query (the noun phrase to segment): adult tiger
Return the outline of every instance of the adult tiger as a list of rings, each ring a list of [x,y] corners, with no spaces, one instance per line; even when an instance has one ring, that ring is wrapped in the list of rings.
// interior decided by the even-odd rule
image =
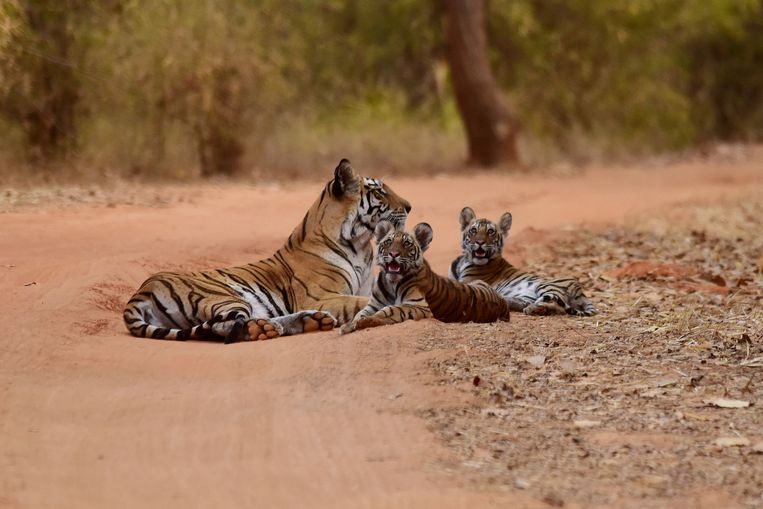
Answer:
[[[371,241],[375,227],[382,218],[402,228],[410,208],[409,204],[378,179],[356,176],[348,160],[343,159],[336,168],[333,179],[329,181],[302,221],[272,257],[238,267],[186,274],[164,272],[153,275],[142,284],[125,308],[124,319],[128,329],[135,336],[161,339],[224,338],[227,343],[249,338],[254,340],[334,328],[334,324],[347,322],[367,303],[372,284],[373,256]]]
[[[508,301],[512,310],[532,315],[567,314],[590,316],[597,313],[596,309],[585,296],[579,282],[573,278],[544,279],[539,276],[519,270],[502,257],[504,239],[511,227],[512,215],[508,212],[502,215],[497,225],[486,219],[477,219],[472,208],[464,207],[460,214],[463,254],[453,261],[449,270],[449,277],[454,280],[465,282],[483,281],[490,285]]]
[[[432,241],[433,233],[429,223],[417,224],[412,234],[396,230],[391,223],[382,220],[376,228],[377,248],[377,262],[381,269],[374,285],[369,303],[353,320],[342,328],[342,334],[361,329],[432,317],[445,322],[493,322],[499,320],[509,321],[510,306],[493,288],[482,282],[468,284],[452,281],[434,273],[422,254]]]

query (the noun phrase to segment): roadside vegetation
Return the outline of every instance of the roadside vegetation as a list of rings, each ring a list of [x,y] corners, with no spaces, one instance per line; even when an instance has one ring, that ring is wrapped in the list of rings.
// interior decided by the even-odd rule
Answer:
[[[465,110],[453,90],[453,49],[462,18],[470,22],[459,29],[483,31],[464,44],[485,44],[488,66],[478,72],[490,72],[508,112],[517,122],[517,159],[494,162],[499,166],[530,167],[563,160],[575,163],[690,149],[718,141],[759,141],[763,134],[763,0],[631,0],[623,3],[600,0],[476,0],[457,13],[458,2],[427,0],[374,1],[370,0],[264,0],[259,2],[190,0],[76,2],[72,0],[5,0],[0,7],[0,177],[62,180],[127,178],[178,179],[217,176],[251,176],[272,179],[309,178],[345,155],[362,165],[398,173],[438,172],[456,168],[473,155],[461,125]]]

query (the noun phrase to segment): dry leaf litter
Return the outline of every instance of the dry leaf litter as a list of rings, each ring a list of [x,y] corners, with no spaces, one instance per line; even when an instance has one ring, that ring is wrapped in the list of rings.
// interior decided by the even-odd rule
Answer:
[[[441,466],[476,484],[501,489],[524,489],[551,504],[611,504],[623,495],[653,499],[679,496],[691,489],[719,489],[746,506],[763,507],[763,257],[763,196],[755,195],[739,201],[700,206],[687,205],[656,217],[601,231],[572,230],[552,233],[542,242],[508,242],[507,257],[528,259],[527,269],[540,273],[577,276],[601,312],[592,318],[514,316],[510,324],[441,325],[421,342],[421,349],[440,353],[431,363],[439,383],[472,393],[471,404],[449,408],[431,408],[423,413],[438,436],[454,451],[458,461]]]

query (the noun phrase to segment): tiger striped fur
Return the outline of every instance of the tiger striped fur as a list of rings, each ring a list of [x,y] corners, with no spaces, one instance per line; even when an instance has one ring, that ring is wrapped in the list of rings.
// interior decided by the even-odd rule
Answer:
[[[221,338],[227,343],[247,339],[255,340],[332,328],[348,321],[367,304],[373,281],[373,252],[371,241],[376,225],[384,218],[403,228],[410,205],[378,179],[356,176],[349,162],[343,159],[317,199],[280,249],[270,258],[241,266],[189,274],[162,272],[148,278],[129,301],[124,311],[125,325],[134,336],[162,339]]]
[[[377,263],[381,269],[375,282],[369,303],[351,322],[342,328],[342,334],[365,328],[433,317],[444,322],[491,322],[510,319],[508,303],[489,286],[481,282],[466,284],[449,280],[434,273],[422,254],[431,242],[433,235],[431,227],[426,223],[417,224],[412,234],[396,230],[391,223],[382,220],[376,228],[377,248]]]
[[[449,271],[449,277],[454,280],[465,282],[485,281],[508,301],[513,311],[521,311],[530,315],[568,314],[590,316],[597,313],[596,309],[586,297],[578,281],[572,278],[545,279],[539,276],[519,270],[502,257],[504,241],[512,225],[512,215],[508,212],[502,215],[497,225],[486,219],[477,219],[472,208],[466,207],[461,211],[460,220],[462,235],[462,254],[452,262]]]

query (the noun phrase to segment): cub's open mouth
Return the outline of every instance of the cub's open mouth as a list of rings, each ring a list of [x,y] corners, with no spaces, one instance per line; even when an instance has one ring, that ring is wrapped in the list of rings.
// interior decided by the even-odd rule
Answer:
[[[486,252],[483,248],[480,247],[473,251],[474,256],[477,258],[482,258],[486,257],[487,253]]]
[[[387,264],[387,271],[391,273],[399,273],[401,269],[401,267],[399,263],[395,261],[392,261]]]

